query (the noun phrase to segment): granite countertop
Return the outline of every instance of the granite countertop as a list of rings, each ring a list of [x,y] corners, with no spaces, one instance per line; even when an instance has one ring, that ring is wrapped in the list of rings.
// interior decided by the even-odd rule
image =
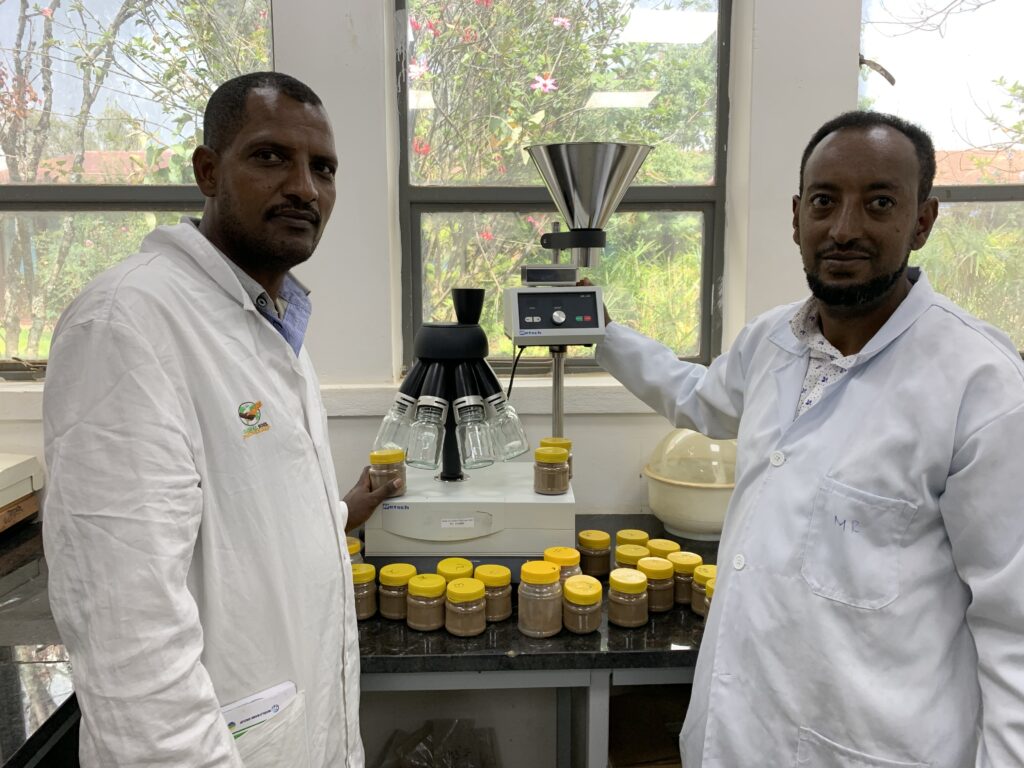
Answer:
[[[407,628],[404,622],[385,619],[378,615],[360,623],[361,672],[366,673],[388,673],[619,668],[687,667],[695,665],[704,619],[691,612],[688,606],[678,606],[669,612],[651,615],[651,620],[643,627],[627,629],[608,624],[605,610],[599,631],[586,635],[576,635],[564,629],[553,637],[541,639],[527,637],[518,631],[516,614],[506,621],[489,625],[483,634],[469,638],[454,637],[442,629],[431,632],[421,632]]]
[[[558,635],[541,640],[519,634],[515,612],[509,620],[490,625],[481,636],[460,639],[442,630],[425,633],[408,629],[404,623],[375,617],[360,623],[359,634],[362,672],[367,674],[431,672],[689,667],[695,665],[704,621],[683,605],[667,613],[653,615],[647,625],[630,630],[608,625],[605,610],[599,631],[586,635],[575,635],[563,629]],[[26,766],[34,751],[77,714],[69,658],[56,633],[45,598],[46,570],[37,523],[28,523],[6,532],[0,543],[0,766]],[[710,545],[704,559],[711,562],[715,549]],[[637,527],[636,520],[616,521]]]

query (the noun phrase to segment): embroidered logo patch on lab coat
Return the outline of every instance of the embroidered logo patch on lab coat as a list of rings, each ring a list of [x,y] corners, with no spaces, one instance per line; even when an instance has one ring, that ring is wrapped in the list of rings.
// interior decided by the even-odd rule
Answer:
[[[262,401],[256,401],[254,402],[248,401],[238,405],[238,416],[242,423],[247,426],[243,429],[242,435],[243,439],[247,439],[253,436],[267,431],[271,427],[267,421],[261,421],[262,411]]]

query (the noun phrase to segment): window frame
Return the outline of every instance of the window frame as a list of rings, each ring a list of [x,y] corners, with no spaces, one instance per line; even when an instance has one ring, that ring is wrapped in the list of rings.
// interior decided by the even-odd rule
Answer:
[[[409,181],[409,156],[408,81],[406,77],[406,46],[404,34],[407,11],[407,0],[395,0],[396,26],[396,78],[399,122],[398,193],[401,257],[402,364],[405,369],[412,363],[415,334],[422,324],[422,266],[420,245],[421,221],[424,213],[506,212],[548,211],[557,216],[556,209],[545,187],[501,186],[414,186]],[[630,186],[616,212],[665,210],[703,214],[699,351],[697,356],[682,359],[707,365],[722,351],[723,319],[720,294],[724,271],[726,153],[729,121],[729,78],[733,0],[718,0],[716,105],[715,182],[708,185]],[[566,372],[592,372],[601,370],[593,358],[578,359],[566,356]],[[511,370],[512,361],[508,358],[491,359],[492,366],[501,371]],[[550,357],[531,361],[529,370],[535,370],[539,361],[545,369],[550,367]]]

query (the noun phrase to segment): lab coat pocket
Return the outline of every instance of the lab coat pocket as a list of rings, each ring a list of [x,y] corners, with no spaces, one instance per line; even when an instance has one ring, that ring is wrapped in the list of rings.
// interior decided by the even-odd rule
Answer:
[[[299,691],[281,712],[268,721],[255,727],[251,731],[240,736],[236,743],[245,768],[280,768],[285,765],[291,768],[309,768],[306,722],[303,691]]]
[[[799,731],[799,739],[795,767],[800,768],[806,767],[813,768],[929,768],[929,763],[896,761],[884,758],[872,756],[840,745],[826,738],[809,728],[801,727]]]
[[[878,496],[826,478],[819,488],[812,508],[803,552],[802,577],[816,594],[857,608],[878,609],[894,601],[900,592],[900,557],[904,535],[917,509],[915,505],[905,501]]]

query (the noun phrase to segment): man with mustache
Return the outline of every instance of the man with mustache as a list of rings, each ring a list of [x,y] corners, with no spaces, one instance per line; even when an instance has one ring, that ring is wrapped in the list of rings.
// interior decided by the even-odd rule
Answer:
[[[80,752],[82,766],[360,767],[365,763],[359,730],[359,651],[346,531],[362,524],[396,484],[371,491],[367,470],[340,502],[319,384],[303,340],[311,310],[308,292],[290,271],[312,255],[333,208],[338,160],[327,112],[313,90],[288,75],[264,71],[232,79],[213,92],[204,115],[204,142],[192,156],[197,183],[206,199],[202,218],[158,228],[145,239],[139,252],[95,280],[68,308],[55,331],[44,395],[45,452],[50,475],[43,522],[53,613],[71,659],[81,712]]]
[[[935,292],[921,270],[908,266],[909,255],[926,244],[939,206],[931,192],[936,167],[933,146],[925,131],[894,116],[852,111],[827,122],[812,137],[802,157],[799,192],[793,199],[793,232],[813,296],[762,314],[742,330],[731,349],[706,367],[680,362],[672,351],[618,324],[611,324],[596,359],[635,394],[675,424],[718,438],[738,438],[737,476],[720,543],[715,599],[707,621],[680,745],[686,768],[733,768],[752,765],[879,768],[996,768],[1024,764],[1024,512],[1017,480],[1024,447],[1024,365],[1009,338]]]

